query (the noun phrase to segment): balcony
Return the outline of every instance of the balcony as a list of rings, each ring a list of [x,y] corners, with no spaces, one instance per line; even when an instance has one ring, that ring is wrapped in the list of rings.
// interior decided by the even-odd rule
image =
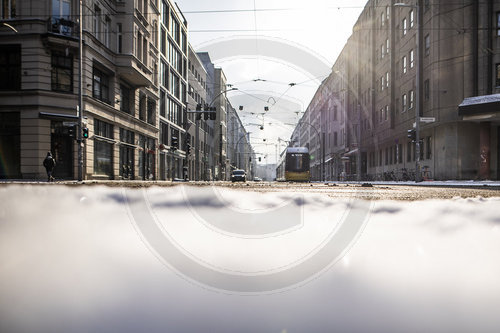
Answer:
[[[133,55],[128,54],[126,55],[118,55],[116,58],[116,64],[117,74],[122,78],[132,85],[136,87],[141,87],[153,85],[152,79],[153,75],[152,71],[145,65],[141,62]]]
[[[64,45],[68,45],[72,47],[78,48],[78,34],[79,32],[77,23],[60,17],[50,17],[47,22],[47,33],[45,37],[49,44],[58,44],[64,43]]]

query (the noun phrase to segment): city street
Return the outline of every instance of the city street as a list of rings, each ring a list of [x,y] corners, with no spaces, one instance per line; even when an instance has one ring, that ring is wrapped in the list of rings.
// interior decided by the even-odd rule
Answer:
[[[308,183],[301,184],[256,182],[238,183],[107,182],[82,184],[29,183],[1,183],[0,191],[0,331],[56,332],[329,332],[498,332],[500,301],[500,245],[499,192],[494,183],[446,187],[378,184],[364,188],[360,184]]]

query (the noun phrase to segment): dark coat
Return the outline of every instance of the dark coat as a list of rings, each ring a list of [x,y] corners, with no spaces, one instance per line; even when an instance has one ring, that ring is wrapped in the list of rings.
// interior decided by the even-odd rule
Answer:
[[[47,155],[43,162],[43,166],[45,167],[47,171],[52,171],[56,164],[55,160],[54,159],[51,155]]]

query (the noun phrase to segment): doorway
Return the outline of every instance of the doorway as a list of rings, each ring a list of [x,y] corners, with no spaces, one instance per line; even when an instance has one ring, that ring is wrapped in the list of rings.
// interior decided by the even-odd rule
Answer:
[[[53,121],[51,125],[51,151],[56,163],[53,174],[56,179],[73,179],[73,142],[75,131],[73,126],[64,126],[62,122],[57,122]]]

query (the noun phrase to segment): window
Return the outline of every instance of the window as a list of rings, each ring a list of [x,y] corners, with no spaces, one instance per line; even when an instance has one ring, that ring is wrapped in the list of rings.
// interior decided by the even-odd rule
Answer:
[[[162,22],[165,27],[168,27],[169,13],[169,9],[168,5],[166,1],[162,1],[161,4],[161,16]]]
[[[403,56],[402,61],[402,70],[403,74],[406,74],[407,72],[407,57],[405,56]]]
[[[403,151],[402,144],[398,144],[397,147],[397,160],[399,164],[403,163]]]
[[[161,144],[168,145],[168,125],[165,123],[161,122],[160,127],[160,135],[159,139]]]
[[[498,63],[495,65],[496,69],[496,87],[500,87],[500,63]]]
[[[95,119],[94,126],[94,131],[95,135],[106,138],[110,139],[114,139],[113,128],[112,124],[110,124],[106,122]]]
[[[1,0],[0,17],[0,19],[8,19],[16,17],[16,0]]]
[[[123,128],[120,128],[120,141],[125,143],[132,144],[132,145],[135,144],[135,139],[134,141],[135,134],[133,131],[127,130]]]
[[[136,39],[136,54],[135,54],[138,60],[142,61],[142,54],[143,56],[142,47],[143,44],[142,39],[142,34],[137,28]]]
[[[169,51],[168,49],[169,57],[169,61],[171,65],[178,73],[182,74],[182,69],[183,71],[182,64],[182,58],[181,54],[175,46],[170,42],[169,43]]]
[[[166,63],[162,60],[161,59],[160,66],[160,84],[166,88],[168,89],[168,67]]]
[[[66,56],[61,53],[57,53],[53,52],[51,62],[52,63],[51,78],[51,86],[52,90],[58,91],[71,92],[73,91],[73,59],[72,55]]]
[[[110,101],[109,96],[109,76],[97,68],[95,66],[93,69],[93,97],[107,103]]]
[[[0,90],[21,90],[21,47],[18,45],[2,45],[0,48]]]
[[[334,146],[336,147],[338,144],[338,133],[336,132],[334,132]]]
[[[181,43],[181,48],[184,54],[187,54],[187,36],[185,32],[183,30],[182,34]]]
[[[166,51],[166,40],[167,42],[166,35],[166,31],[162,26],[161,30],[160,43],[160,48],[161,52],[165,57],[167,56]]]
[[[100,8],[96,5],[94,7],[93,27],[94,36],[98,39],[100,39],[100,26],[101,12]]]
[[[170,82],[170,91],[173,95],[179,99],[180,99],[180,84],[178,75],[172,74],[170,76],[171,81]]]
[[[430,96],[430,84],[429,79],[428,79],[424,81],[424,98],[425,100],[429,100]],[[497,76],[498,74],[498,69],[497,71]]]
[[[109,48],[110,46],[110,42],[111,24],[111,19],[107,16],[106,16],[104,24],[104,42],[105,46]]]
[[[142,60],[143,64],[148,64],[148,43],[146,37],[147,36],[143,36],[143,45],[142,52],[143,50]]]
[[[413,68],[414,66],[414,50],[412,50],[414,49],[410,50],[409,56],[410,60],[410,68]]]
[[[172,16],[171,19],[171,24],[170,31],[171,33],[178,45],[180,44],[180,26],[178,21]],[[171,14],[173,15],[173,13]]]
[[[389,54],[390,52],[390,43],[388,37],[386,40],[386,53]]]
[[[145,121],[146,121],[147,117],[146,113],[147,109],[147,99],[145,95],[143,94],[141,94],[139,98],[139,119]]]
[[[385,81],[387,89],[389,86],[389,80],[390,80],[389,76],[389,72],[386,72],[386,77]]]
[[[407,32],[407,20],[405,17],[402,21],[402,35],[405,36]]]
[[[383,27],[385,23],[385,14],[383,11],[381,14],[381,20],[380,18],[381,24],[382,28]]]
[[[412,109],[414,106],[414,92],[415,91],[411,90],[409,92],[409,109]]]
[[[407,103],[407,96],[408,95],[404,94],[402,96],[402,112],[405,112],[406,111]]]
[[[389,20],[390,18],[390,7],[388,6],[386,6],[386,19]]]
[[[134,158],[134,152],[135,148],[129,145],[135,145],[135,133],[129,130],[124,129],[120,127],[120,141],[127,144],[121,144],[120,147],[119,163],[120,169],[119,171],[122,179],[134,179],[134,165],[135,167]]]
[[[166,115],[166,95],[165,91],[161,89],[160,92],[160,116],[165,117]]]
[[[69,35],[72,29],[70,20],[71,12],[71,2],[68,0],[52,0],[52,32]],[[10,1],[2,0],[2,8],[7,4],[13,2],[15,7],[15,1]],[[1,16],[4,18],[8,18],[10,17],[5,17]],[[8,9],[7,7],[3,10]]]
[[[430,52],[430,38],[429,34],[427,34],[424,39],[425,52],[425,56],[429,56]]]
[[[121,23],[117,23],[117,51],[118,53],[122,53],[123,47],[123,40],[122,29],[122,25]]]
[[[389,107],[387,104],[385,107],[384,116],[384,120],[388,120],[389,111]]]
[[[155,125],[156,117],[155,119],[156,109],[156,104],[154,100],[149,98],[148,97],[147,104],[147,122],[150,124]]]
[[[380,85],[381,83],[380,88],[380,90],[383,91],[385,87],[385,78],[383,75],[380,80]]]
[[[407,145],[407,162],[411,162],[412,158],[412,142],[408,142]]]
[[[414,9],[410,10],[409,17],[410,15],[410,27],[411,29],[414,25],[414,10],[412,10]]]
[[[424,12],[427,12],[430,8],[430,0],[424,0]]]
[[[94,141],[94,173],[98,175],[104,175],[112,177],[113,144],[103,140],[96,138]],[[113,127],[111,124],[95,119],[94,128],[94,133],[98,136],[113,139]]]
[[[338,117],[338,109],[336,105],[334,106],[333,119],[335,121],[337,121]]]
[[[120,86],[120,110],[124,112],[129,113],[131,112],[130,103],[131,89],[130,89],[126,86],[122,84]]]

